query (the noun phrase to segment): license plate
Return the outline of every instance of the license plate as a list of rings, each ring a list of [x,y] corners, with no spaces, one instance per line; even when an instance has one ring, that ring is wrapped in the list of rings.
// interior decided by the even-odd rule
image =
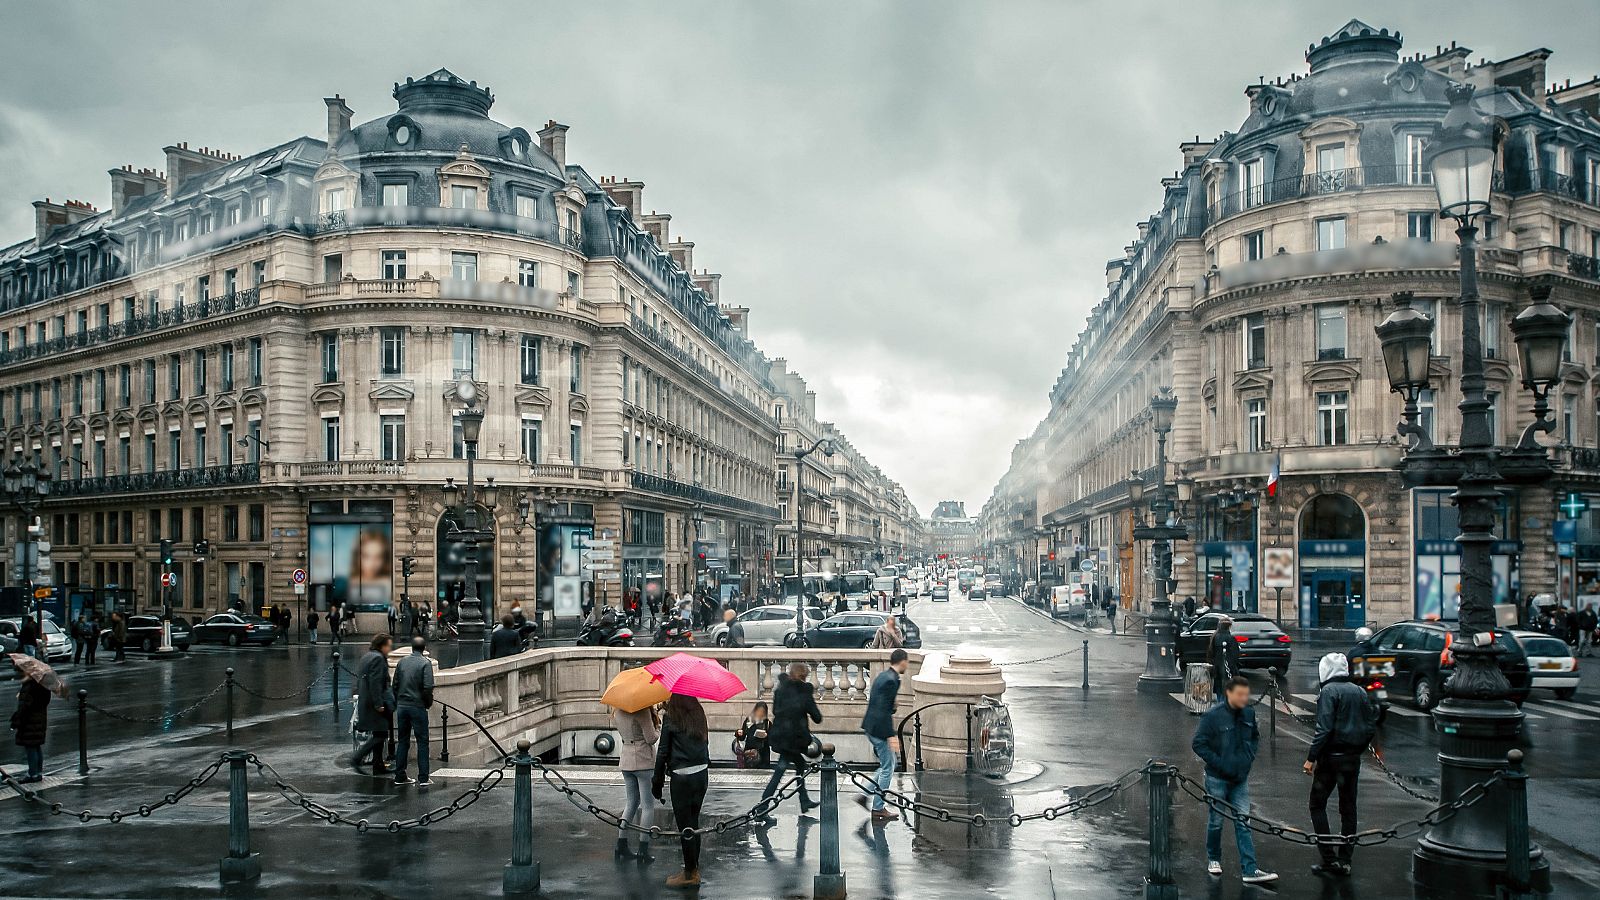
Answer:
[[[1539,670],[1561,670],[1561,664],[1557,662],[1543,662],[1538,665]]]
[[[1378,689],[1370,692],[1375,699],[1379,701],[1387,701],[1387,693],[1386,689]]]
[[[1354,666],[1356,676],[1393,676],[1395,672],[1394,657],[1370,657],[1357,661]]]

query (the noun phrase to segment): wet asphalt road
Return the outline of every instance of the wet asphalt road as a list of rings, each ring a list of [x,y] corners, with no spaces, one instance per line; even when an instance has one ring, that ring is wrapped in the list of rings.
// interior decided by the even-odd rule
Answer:
[[[143,820],[85,825],[12,798],[0,800],[0,895],[128,897],[407,897],[499,895],[500,869],[509,853],[509,781],[445,823],[392,835],[320,824],[256,779],[252,789],[253,848],[262,854],[264,876],[258,885],[218,889],[215,862],[226,846],[226,804],[220,777],[182,803]],[[1011,785],[958,776],[923,776],[919,799],[949,809],[984,812],[993,821],[1062,803],[1065,787],[1100,784],[1152,758],[1171,760],[1193,777],[1200,769],[1187,748],[1194,721],[1174,699],[1135,691],[1144,656],[1142,639],[1077,632],[1010,599],[967,601],[913,601],[909,612],[922,628],[925,649],[976,648],[1002,663],[1066,654],[1007,668],[1007,695],[1018,733],[1018,766]],[[1141,785],[1086,813],[1049,822],[979,828],[923,818],[873,828],[854,803],[840,802],[842,855],[852,897],[1025,898],[1141,896],[1145,861],[1145,795]],[[76,779],[76,719],[68,703],[54,703],[47,765],[62,781],[48,793],[68,808],[135,808],[180,784],[225,748],[218,695],[184,718],[162,725],[123,722],[91,713],[91,777]],[[270,701],[236,693],[236,743],[256,751],[320,803],[381,822],[446,805],[482,773],[450,772],[432,790],[399,789],[340,767],[348,739],[329,707],[332,679],[323,679],[305,696]],[[294,692],[328,668],[329,648],[198,648],[177,658],[63,671],[99,705],[133,717],[171,713],[206,695],[231,664],[240,683],[272,695]],[[1344,883],[1322,883],[1307,873],[1312,851],[1269,838],[1256,841],[1262,865],[1283,875],[1275,890],[1241,885],[1230,833],[1225,841],[1227,876],[1214,880],[1203,872],[1204,809],[1181,795],[1174,802],[1176,876],[1184,898],[1405,897],[1412,843],[1358,850],[1358,877]],[[1528,724],[1534,822],[1556,861],[1559,897],[1600,896],[1593,852],[1581,853],[1594,789],[1576,749],[1597,738],[1595,720],[1546,714]],[[544,862],[545,897],[672,897],[660,887],[676,848],[657,847],[658,860],[646,869],[611,861],[613,832],[535,781],[536,857]],[[790,807],[767,829],[741,829],[707,839],[703,897],[808,897],[820,850],[818,823]],[[1264,746],[1251,786],[1258,813],[1304,827],[1307,780],[1298,772],[1308,734],[1284,715],[1274,736],[1263,716]],[[1437,770],[1428,719],[1400,715],[1384,727],[1383,743],[1392,767],[1427,791]],[[1363,827],[1418,818],[1430,805],[1408,797],[1369,766],[1361,782]],[[722,816],[747,808],[759,798],[759,778],[720,770],[714,774],[707,815]],[[1290,693],[1311,693],[1315,652],[1303,652],[1288,675]],[[601,772],[588,790],[602,806],[621,808],[614,772]],[[1089,641],[1090,689],[1082,690],[1082,645]],[[0,751],[8,771],[21,759],[9,741]],[[364,648],[345,644],[347,665]]]

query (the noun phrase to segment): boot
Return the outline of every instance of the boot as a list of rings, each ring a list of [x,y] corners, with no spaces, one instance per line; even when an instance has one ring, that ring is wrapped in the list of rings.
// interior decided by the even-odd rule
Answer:
[[[699,870],[685,870],[677,874],[667,877],[666,886],[676,888],[699,886],[701,882]]]
[[[652,862],[654,858],[650,851],[650,842],[647,838],[641,840],[637,850],[634,855],[639,864],[643,865]]]
[[[614,858],[617,860],[623,860],[633,858],[634,854],[629,849],[626,838],[618,837],[614,851]]]

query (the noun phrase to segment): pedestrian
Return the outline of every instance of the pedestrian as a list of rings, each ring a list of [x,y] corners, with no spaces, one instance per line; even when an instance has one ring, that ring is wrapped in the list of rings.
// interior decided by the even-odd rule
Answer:
[[[619,768],[624,779],[626,801],[614,854],[617,859],[635,858],[642,864],[654,860],[650,850],[650,835],[648,831],[641,831],[636,852],[628,848],[626,822],[642,829],[649,828],[645,816],[654,809],[646,801],[651,795],[657,743],[661,733],[659,716],[655,706],[629,713],[615,708],[612,715],[620,743]]]
[[[22,619],[18,637],[18,647],[20,652],[35,658],[43,659],[44,655],[40,650],[39,643],[40,633],[38,625],[33,616],[27,616]]]
[[[127,640],[127,618],[120,610],[112,613],[111,641],[114,652],[114,663],[126,663],[125,651]]]
[[[356,730],[369,733],[369,737],[357,749],[350,759],[350,765],[359,772],[364,762],[370,757],[372,775],[383,775],[389,773],[383,762],[383,751],[389,731],[388,711],[394,707],[387,656],[393,643],[388,633],[380,633],[371,640],[368,651],[359,663],[353,688],[357,704]]]
[[[320,615],[313,609],[308,613],[307,618],[308,637],[311,644],[318,644],[318,628],[320,621]]]
[[[18,706],[10,718],[10,726],[15,733],[15,743],[23,749],[27,765],[27,775],[18,781],[25,784],[41,782],[43,778],[43,756],[42,749],[47,733],[47,710],[52,693],[38,681],[27,676],[24,666],[19,660],[20,654],[12,654],[12,662],[22,683],[17,695]]]
[[[1203,714],[1192,740],[1192,749],[1204,763],[1204,784],[1209,806],[1206,837],[1207,872],[1214,876],[1222,875],[1221,852],[1223,814],[1216,805],[1226,806],[1236,813],[1249,814],[1250,808],[1247,779],[1259,746],[1259,733],[1250,699],[1251,686],[1247,678],[1235,677],[1226,684],[1222,701]],[[1246,883],[1264,883],[1276,880],[1276,874],[1261,870],[1257,865],[1251,832],[1244,822],[1235,820],[1235,833],[1240,859],[1241,878]]]
[[[86,623],[86,664],[91,667],[95,665],[97,650],[98,652],[102,630],[98,611],[93,611]]]
[[[1225,686],[1241,673],[1240,652],[1231,630],[1233,620],[1225,615],[1218,618],[1217,628],[1211,638],[1207,648],[1206,660],[1211,666],[1211,676],[1215,702],[1222,703]]]
[[[898,818],[898,814],[886,808],[884,793],[889,788],[900,743],[895,731],[893,715],[902,676],[908,668],[908,655],[904,649],[895,648],[891,653],[888,666],[875,677],[870,688],[868,703],[862,726],[877,759],[877,769],[874,777],[877,790],[870,794],[871,819],[877,823]],[[864,807],[869,806],[869,794],[864,793],[857,798]]]
[[[723,611],[723,621],[727,628],[725,639],[726,646],[741,648],[748,646],[745,635],[743,624],[738,620],[736,611],[728,609]]]
[[[757,701],[735,734],[735,746],[739,767],[751,769],[770,767],[770,747],[768,739],[771,722],[768,705],[763,701]]]
[[[1565,634],[1564,639],[1568,645],[1576,649],[1579,643],[1579,637],[1580,627],[1577,613],[1564,605],[1561,612]]]
[[[85,651],[87,622],[84,612],[80,611],[78,618],[73,624],[71,635],[74,640],[73,661],[74,665],[80,664]]]
[[[847,597],[842,591],[835,595],[834,604],[834,610],[835,614],[842,614],[849,611]]]
[[[770,749],[780,757],[762,794],[763,801],[772,796],[778,788],[786,770],[792,768],[799,774],[806,770],[805,756],[813,740],[808,721],[820,724],[823,718],[814,696],[814,686],[807,680],[811,669],[804,663],[791,663],[786,673],[780,674],[773,696],[773,725],[768,731]],[[803,777],[800,782],[801,809],[803,813],[818,805],[812,802]]]
[[[526,623],[526,619],[521,605],[519,601],[513,601],[510,611],[514,627],[520,630]]]
[[[891,614],[886,616],[875,632],[874,637],[869,649],[882,649],[895,650],[904,647],[904,637],[898,626],[897,617]]]
[[[289,644],[293,618],[291,610],[285,605],[280,606],[280,633],[285,644]]]
[[[513,655],[522,652],[522,639],[520,633],[516,629],[514,620],[510,613],[502,616],[499,627],[495,629],[491,635],[490,644],[490,658],[495,659]]]
[[[341,627],[341,611],[339,605],[335,604],[330,607],[328,616],[331,636],[331,642],[337,644],[342,642]]]
[[[420,786],[431,786],[429,767],[429,735],[428,712],[434,701],[434,674],[432,661],[426,657],[426,640],[421,637],[414,637],[411,644],[412,652],[397,663],[394,673],[395,716],[398,734],[395,756],[394,783],[400,785],[415,783]],[[414,782],[406,773],[408,755],[413,734],[416,742],[418,775]]]
[[[1117,606],[1108,595],[1103,602],[1103,606],[1109,628],[1114,634],[1116,630],[1116,622]]]
[[[1196,614],[1196,602],[1194,597],[1191,595],[1186,597],[1183,604],[1184,614],[1187,619],[1193,619]]]
[[[1578,651],[1580,656],[1590,656],[1596,627],[1600,627],[1600,617],[1593,606],[1585,605],[1577,612],[1578,640]]]
[[[1335,652],[1324,655],[1319,663],[1319,688],[1315,729],[1303,771],[1314,778],[1309,798],[1309,810],[1315,833],[1319,835],[1331,835],[1326,805],[1331,794],[1337,789],[1340,815],[1340,833],[1348,839],[1357,832],[1357,790],[1362,758],[1375,733],[1377,710],[1364,689],[1349,680],[1349,662],[1344,654]],[[1354,844],[1331,845],[1318,843],[1321,862],[1311,868],[1316,875],[1349,876]]]
[[[709,757],[707,720],[703,708],[695,697],[673,693],[667,701],[655,763],[651,792],[657,801],[662,801],[667,772],[672,774],[671,803],[675,820],[679,829],[700,827],[700,815],[708,784]],[[667,887],[691,887],[701,884],[699,865],[701,837],[697,831],[682,838],[683,871],[666,879]]]

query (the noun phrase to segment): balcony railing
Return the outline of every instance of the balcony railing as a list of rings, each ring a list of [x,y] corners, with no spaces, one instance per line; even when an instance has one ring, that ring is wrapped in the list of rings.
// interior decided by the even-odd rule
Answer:
[[[143,313],[118,323],[102,325],[85,331],[40,342],[18,346],[0,352],[0,367],[39,360],[50,356],[116,341],[121,339],[237,312],[257,306],[260,301],[259,288],[249,288],[205,300],[152,313]]]
[[[544,241],[574,250],[581,249],[582,237],[581,232],[559,226],[553,222],[501,212],[471,208],[408,206],[360,207],[322,214],[315,220],[314,229],[317,233],[329,233],[364,228],[420,227],[429,228],[460,228],[507,233]]]
[[[722,391],[724,397],[754,415],[766,419],[770,419],[770,414],[756,403],[728,388],[717,374],[702,364],[689,353],[676,345],[656,328],[650,325],[635,313],[629,313],[630,325],[659,348],[685,367],[695,372],[710,383],[718,386]]]
[[[230,465],[71,479],[63,479],[55,484],[52,493],[58,496],[85,496],[106,494],[137,493],[255,484],[260,482],[260,466],[254,463],[241,463]]]
[[[1568,272],[1579,277],[1595,280],[1600,280],[1600,258],[1578,254],[1568,254]]]
[[[1213,225],[1224,219],[1259,206],[1320,195],[1341,193],[1375,187],[1412,187],[1432,189],[1430,174],[1407,166],[1368,166],[1309,173],[1292,177],[1278,179],[1224,196],[1209,205],[1207,211],[1208,223]]]
[[[1504,190],[1509,194],[1518,195],[1533,193],[1551,193],[1591,205],[1600,206],[1600,185],[1589,184],[1581,176],[1564,174],[1550,169],[1535,169],[1526,171],[1506,173]]]
[[[751,514],[775,519],[779,517],[777,507],[739,498],[706,489],[699,486],[636,471],[632,473],[631,482],[634,489],[686,499],[710,505],[742,511]]]

